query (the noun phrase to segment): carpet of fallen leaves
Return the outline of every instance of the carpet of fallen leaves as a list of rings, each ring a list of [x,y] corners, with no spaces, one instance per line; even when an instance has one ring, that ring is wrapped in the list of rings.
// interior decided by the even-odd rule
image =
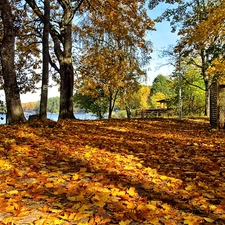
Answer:
[[[153,224],[177,225],[182,224],[194,225],[201,224],[225,224],[225,132],[216,130],[210,129],[208,122],[186,120],[182,121],[165,119],[157,120],[131,119],[133,120],[101,120],[91,121],[69,120],[59,122],[47,121],[43,123],[37,122],[11,126],[5,125],[0,125],[0,224],[42,225],[55,224],[63,225],[78,224],[115,224],[124,225]]]

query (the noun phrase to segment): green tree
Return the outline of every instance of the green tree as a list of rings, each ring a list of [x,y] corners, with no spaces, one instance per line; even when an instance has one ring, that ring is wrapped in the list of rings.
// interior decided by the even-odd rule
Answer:
[[[57,114],[59,113],[60,103],[60,97],[51,97],[53,98],[48,98],[47,109],[48,112],[53,113],[57,113]]]
[[[98,118],[102,119],[104,115],[107,111],[108,107],[108,103],[107,98],[104,97],[104,94],[100,87],[99,89],[99,93],[98,95],[94,97],[91,95],[89,95],[83,94],[77,91],[74,96],[74,98],[75,106],[80,108],[85,109],[86,112],[90,112],[96,114]]]
[[[180,74],[175,73],[173,84],[174,90],[175,90],[177,94],[174,100],[175,105],[178,105],[179,80],[179,75],[181,76],[182,83],[181,87],[182,93],[182,114],[185,115],[202,115],[204,114],[205,104],[205,85],[201,75],[201,70],[200,68],[196,68],[196,66],[189,64],[182,64],[182,69],[181,74]]]
[[[161,93],[162,93],[161,97],[165,99],[169,99],[173,97],[174,94],[172,90],[172,83],[169,77],[165,76],[161,74],[159,74],[153,81],[152,88],[151,86],[150,99],[150,103],[151,107],[156,107],[156,104],[152,101],[152,97],[156,95],[159,96],[160,95],[156,93]],[[163,99],[158,99],[158,97],[156,98],[157,100],[161,100]]]
[[[149,0],[149,8],[152,9],[157,6],[161,2],[165,2],[171,4],[178,3],[173,7],[168,7],[160,17],[155,21],[159,22],[165,19],[170,21],[171,27],[173,32],[178,31],[180,38],[177,44],[174,49],[177,54],[178,60],[184,60],[189,56],[189,63],[190,63],[201,69],[201,76],[204,81],[205,85],[205,115],[208,115],[209,105],[209,91],[210,87],[213,77],[213,72],[208,70],[211,66],[213,61],[218,58],[224,55],[224,45],[221,36],[217,35],[213,37],[209,35],[210,37],[199,38],[198,36],[208,33],[208,27],[202,28],[204,29],[199,29],[201,24],[206,24],[210,17],[211,14],[215,20],[215,14],[211,12],[218,8],[223,8],[223,1],[219,1],[209,0],[210,1],[200,0],[176,1],[172,0],[166,1],[168,0]],[[218,19],[223,18],[223,14],[220,14],[221,10],[217,12],[222,16],[218,16]],[[217,25],[210,24],[209,27],[218,27]],[[214,21],[214,24],[218,23]]]
[[[169,79],[170,78],[161,74],[160,74],[158,75],[157,75],[155,79],[154,78],[153,83],[151,89],[151,96],[157,93],[158,92],[160,92],[164,94],[168,99],[171,94],[171,88],[170,83],[171,85],[171,80]]]

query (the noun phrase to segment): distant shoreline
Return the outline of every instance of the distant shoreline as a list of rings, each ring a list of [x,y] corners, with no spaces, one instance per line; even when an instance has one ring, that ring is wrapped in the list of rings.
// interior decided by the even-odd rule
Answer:
[[[97,116],[93,114],[83,113],[74,113],[74,114],[76,118],[76,119],[85,120],[96,120],[97,118]],[[58,119],[59,114],[55,113],[47,113],[47,118],[53,120],[53,121],[57,121]],[[0,124],[6,124],[6,114],[4,113],[5,114],[0,114]],[[24,114],[26,118],[27,119],[28,119],[30,115],[36,114],[36,112],[32,113],[28,113],[24,112]]]

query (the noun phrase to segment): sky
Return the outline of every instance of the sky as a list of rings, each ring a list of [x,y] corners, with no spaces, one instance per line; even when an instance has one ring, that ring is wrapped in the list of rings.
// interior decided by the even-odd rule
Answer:
[[[159,74],[167,75],[171,74],[172,70],[173,70],[172,67],[168,66],[161,66],[166,63],[165,59],[159,57],[159,51],[169,46],[170,45],[174,45],[176,44],[177,36],[175,33],[171,33],[171,29],[168,21],[162,21],[164,22],[155,24],[156,31],[152,31],[152,32],[148,34],[147,39],[148,39],[152,42],[153,46],[152,61],[151,59],[150,65],[150,69],[147,74],[147,80],[146,84],[151,85],[155,77]],[[154,9],[150,11],[151,10],[147,10],[148,15],[152,19],[154,19],[162,13],[162,12],[169,6],[163,3],[162,3]],[[40,91],[37,93],[33,94],[29,93],[21,95],[21,102],[23,103],[28,102],[39,101],[40,99]],[[57,96],[59,96],[59,92],[58,87],[54,87],[50,89],[49,88],[48,96],[49,98]]]
[[[156,31],[153,31],[147,36],[151,41],[153,45],[153,50],[152,59],[150,63],[150,70],[148,73],[148,84],[152,84],[152,83],[154,79],[158,74],[169,75],[170,75],[173,70],[172,66],[162,66],[167,63],[165,58],[159,57],[160,51],[160,50],[165,49],[169,46],[171,45],[175,45],[177,40],[178,40],[178,37],[176,33],[172,33],[170,25],[168,21],[164,21],[160,23],[156,23],[155,26]],[[158,16],[169,7],[169,5],[164,3],[160,3],[155,9],[147,11],[150,18],[154,19]]]

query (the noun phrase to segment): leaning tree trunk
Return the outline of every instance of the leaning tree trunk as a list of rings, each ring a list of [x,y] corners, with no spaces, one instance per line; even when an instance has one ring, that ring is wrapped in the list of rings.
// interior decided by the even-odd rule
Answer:
[[[0,53],[2,69],[3,78],[4,84],[4,88],[6,100],[7,114],[8,123],[11,124],[18,123],[22,123],[26,121],[23,111],[21,103],[20,96],[15,69],[14,61],[15,51],[14,46],[15,48],[15,38],[14,21],[14,17],[12,13],[10,3],[6,0],[0,0],[0,8],[1,16],[3,24],[3,29],[4,35],[0,47]]]

